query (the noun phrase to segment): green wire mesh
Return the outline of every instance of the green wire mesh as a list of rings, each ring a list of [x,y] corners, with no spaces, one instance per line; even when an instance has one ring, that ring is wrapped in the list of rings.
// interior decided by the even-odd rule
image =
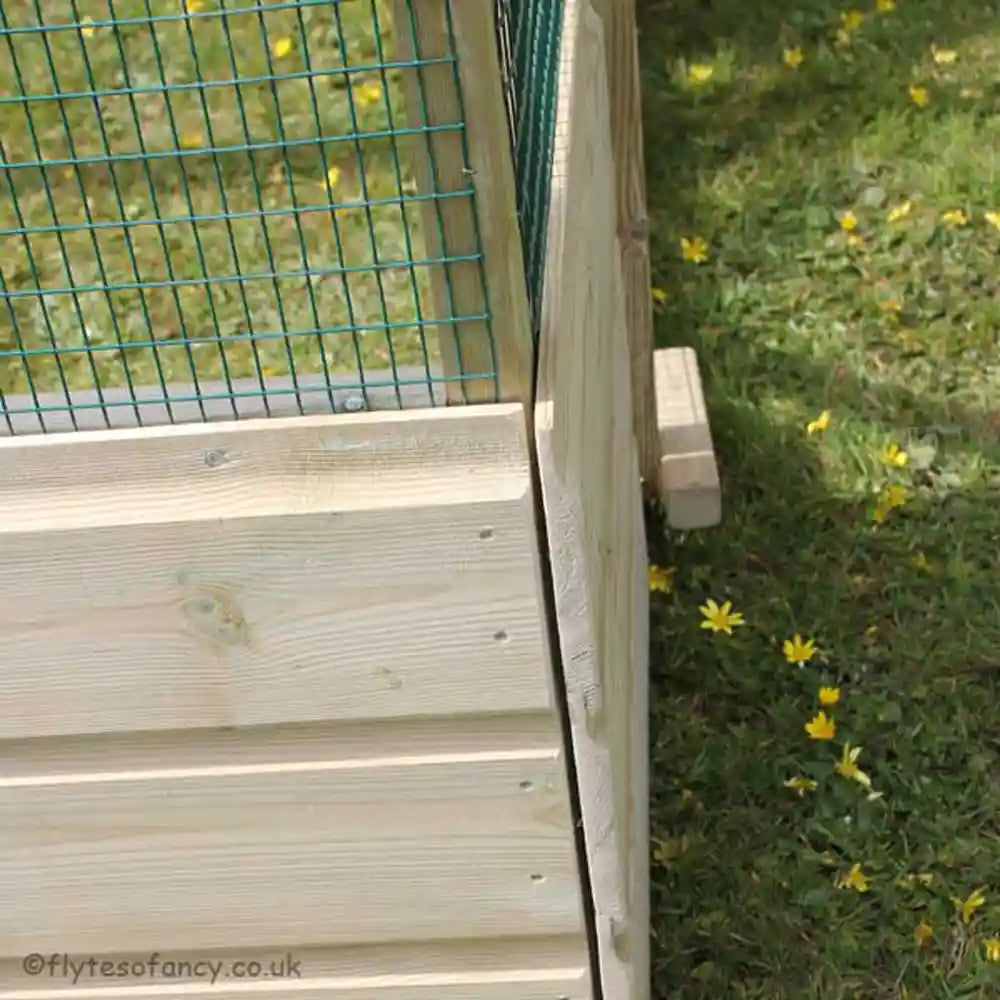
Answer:
[[[501,61],[504,73],[510,125],[513,138],[517,204],[534,334],[537,342],[544,266],[548,202],[557,101],[557,84],[563,4],[561,0],[497,0]]]
[[[462,190],[417,191],[400,148],[410,139],[442,130],[465,134],[463,121],[439,123],[405,114],[399,73],[450,62],[459,86],[455,56],[420,59],[419,39],[412,41],[413,61],[399,60],[394,32],[411,31],[414,23],[393,25],[388,0],[293,0],[7,0],[0,5],[0,434],[394,406],[441,402],[438,330],[486,314],[450,315],[432,302],[428,269],[455,260],[480,260],[481,254],[428,258],[420,235],[428,204],[474,197],[471,176]],[[481,380],[494,372],[468,372],[452,378]]]

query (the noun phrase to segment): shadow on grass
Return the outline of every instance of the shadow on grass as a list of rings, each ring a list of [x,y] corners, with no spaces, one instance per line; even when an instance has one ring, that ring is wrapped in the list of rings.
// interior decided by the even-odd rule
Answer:
[[[660,344],[692,343],[699,355],[724,490],[722,527],[683,536],[671,535],[653,518],[648,531],[653,561],[676,567],[676,593],[653,596],[651,700],[654,997],[754,1000],[1000,996],[995,968],[981,960],[983,937],[1000,927],[1000,908],[983,910],[981,930],[955,924],[953,900],[994,879],[1000,857],[1000,737],[1000,604],[995,565],[1000,533],[1000,437],[992,334],[979,350],[946,346],[939,362],[928,350],[915,360],[890,339],[878,343],[861,323],[846,322],[844,334],[812,335],[842,319],[836,305],[845,269],[865,279],[894,261],[892,246],[878,249],[875,264],[836,264],[824,251],[837,229],[831,213],[853,187],[833,161],[868,131],[901,130],[911,114],[905,92],[931,43],[957,48],[997,32],[999,5],[904,1],[846,55],[832,44],[839,9],[809,0],[748,8],[734,0],[640,4],[649,208],[654,221],[653,272],[670,296],[657,321]],[[842,688],[834,746],[810,740],[804,730],[821,684]],[[845,740],[863,747],[862,760],[883,798],[869,802],[854,784],[831,773]],[[702,631],[697,607],[707,599],[730,600],[747,621],[731,637]],[[688,91],[669,70],[679,60],[714,64],[721,78],[702,94]],[[875,526],[873,488],[891,478],[907,485],[911,501]],[[678,260],[677,239],[688,232],[709,235],[714,257],[702,270]],[[801,669],[784,662],[781,642],[796,633],[815,638],[821,654]],[[967,138],[968,175],[942,178],[937,196],[959,199],[974,189],[974,128]],[[877,449],[891,438],[913,446],[910,466],[890,473],[878,460]],[[914,156],[933,150],[935,128],[949,128],[944,101],[913,139]],[[865,894],[835,890],[835,877],[857,862],[872,880]],[[835,413],[830,431],[808,437],[803,424],[823,408]],[[781,71],[784,46],[803,46],[807,61],[794,73]],[[818,780],[818,791],[800,797],[782,784],[796,774]],[[934,928],[934,940],[918,951],[912,933],[922,919]],[[934,883],[916,892],[905,875],[933,872]],[[988,315],[986,302],[969,293],[971,320]],[[991,106],[988,96],[961,111],[972,121]],[[960,266],[948,278],[958,299],[967,292]],[[814,314],[802,331],[789,322],[795,311]],[[817,204],[826,215],[818,227],[807,216]],[[936,304],[913,320],[931,322]],[[896,111],[878,112],[901,95]]]
[[[834,50],[839,11],[851,8],[852,4],[835,5],[826,0],[778,0],[749,9],[740,0],[638,0],[645,126],[650,172],[650,208],[683,214],[693,206],[693,181],[737,157],[752,158],[756,147],[770,147],[777,137],[807,143],[816,138],[849,135],[863,127],[878,110],[878,102],[851,83],[829,76],[808,57],[798,72],[781,74],[766,87],[721,81],[693,98],[670,80],[671,67],[678,59],[690,64],[718,56],[721,78],[731,60],[779,70],[783,48],[823,46]],[[953,3],[948,0],[899,0],[899,10],[881,17],[860,3],[870,23],[847,51],[840,53],[856,62],[870,89],[880,94],[895,91],[905,109],[907,86],[914,81],[914,67],[926,59],[931,45],[953,47],[996,26],[1000,13],[998,0],[974,4]],[[975,108],[985,122],[996,112],[994,85]]]

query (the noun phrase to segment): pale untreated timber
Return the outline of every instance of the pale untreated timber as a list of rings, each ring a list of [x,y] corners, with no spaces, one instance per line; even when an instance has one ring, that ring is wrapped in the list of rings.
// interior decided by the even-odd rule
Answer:
[[[285,948],[313,941],[319,928],[326,944],[578,932],[581,928],[578,875],[564,771],[559,748],[386,756],[377,753],[370,760],[338,760],[329,752],[319,759],[256,765],[173,766],[169,756],[154,768],[0,778],[0,890],[0,954],[13,956],[33,951],[96,954],[128,949]]]
[[[347,1000],[541,1000],[591,1000],[586,952],[578,935],[475,940],[411,942],[331,948],[304,945],[291,950],[241,947],[220,952],[193,951],[158,953],[157,974],[113,977],[92,976],[84,956],[67,956],[67,975],[63,979],[62,954],[57,955],[56,975],[29,975],[23,971],[20,958],[0,961],[0,996],[7,1000],[29,1000],[43,996],[105,996],[127,996],[143,1000],[202,997],[209,993],[231,1000],[291,1000],[295,998]],[[118,952],[98,956],[115,967],[149,969],[150,952]],[[276,979],[259,976],[241,981],[231,971],[241,963],[243,972],[255,961],[269,974],[274,962]],[[72,961],[76,962],[79,978],[74,985]],[[294,961],[296,974],[286,973]]]
[[[610,107],[611,139],[614,158],[618,248],[621,260],[631,361],[634,429],[638,451],[640,470],[648,496],[655,496],[658,484],[659,451],[657,437],[656,395],[653,370],[654,336],[650,294],[651,280],[640,79],[635,11],[635,0],[596,0],[593,5],[603,22]]]
[[[336,416],[4,439],[0,444],[0,633],[5,675],[0,691],[0,738],[189,727],[540,710],[553,708],[523,414],[517,404]]]
[[[497,372],[498,382],[488,379],[447,384],[448,401],[486,402],[495,399],[530,403],[532,392],[532,342],[521,244],[516,209],[513,162],[497,51],[494,0],[395,0],[395,36],[401,61],[437,59],[444,61],[401,70],[410,128],[453,126],[449,130],[418,133],[410,144],[418,189],[425,194],[445,194],[473,189],[476,197],[457,196],[424,202],[423,235],[429,258],[482,254],[482,260],[466,260],[431,266],[431,284],[436,314],[440,318],[490,314],[490,321],[467,320],[439,327],[441,363],[448,376]]]
[[[584,916],[566,770],[545,626],[523,406],[506,404],[423,411],[348,414],[6,438],[0,442],[0,878],[0,997],[26,1000],[40,985],[26,982],[18,957],[33,951],[105,958],[155,953],[220,958],[304,951],[305,980],[225,981],[224,995],[389,1000],[591,1000]],[[201,995],[203,981],[169,985],[153,977],[134,983],[46,981],[45,990],[129,990],[146,999]]]
[[[615,177],[602,24],[588,0],[569,0],[565,5],[536,400],[536,440],[556,604],[557,620],[598,940],[598,958],[603,996],[624,1000],[644,1000],[649,996],[648,911],[647,750],[646,746],[648,597],[645,582],[645,542],[632,405],[630,352],[621,259],[616,242]]]
[[[346,980],[321,980],[314,984],[284,985],[282,980],[254,980],[248,976],[234,986],[229,981],[224,992],[209,994],[231,1000],[592,1000],[586,973],[578,969],[567,969],[541,975],[530,970],[481,975],[387,976],[375,974]],[[205,996],[203,982],[178,992],[170,980],[161,980],[172,985],[131,986],[127,997],[131,1000],[199,1000]],[[32,1000],[38,994],[26,990],[22,993],[0,993],[1,1000]],[[99,998],[105,993],[117,1000],[122,994],[107,988],[96,993]]]
[[[717,525],[721,519],[721,487],[696,355],[691,347],[656,350],[654,359],[657,397],[660,462],[659,467],[659,497],[664,506],[669,525],[678,530],[691,530]]]
[[[348,412],[410,409],[445,405],[445,393],[441,373],[414,366],[367,372],[362,384],[356,375],[299,375],[295,380],[286,376],[263,376],[259,379],[240,379],[229,382],[168,383],[166,389],[154,385],[126,388],[84,389],[28,395],[6,395],[0,406],[0,436],[127,428],[325,414]]]

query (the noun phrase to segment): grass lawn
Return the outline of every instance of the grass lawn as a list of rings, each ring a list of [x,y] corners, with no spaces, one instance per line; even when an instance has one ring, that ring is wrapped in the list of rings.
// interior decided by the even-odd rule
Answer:
[[[660,998],[784,1000],[935,1000],[1000,997],[1000,899],[1000,365],[1000,215],[998,148],[1000,5],[994,0],[865,0],[856,11],[820,0],[779,0],[750,6],[740,0],[654,0],[639,4],[658,342],[698,348],[724,485],[724,524],[683,538],[651,531],[654,560],[674,570],[672,592],[653,594],[652,820],[655,995]],[[818,712],[820,686],[839,688],[832,739],[812,739],[804,727]],[[729,601],[745,620],[728,634],[699,628],[705,600]],[[796,634],[815,641],[816,653],[800,667],[787,662],[782,643]],[[872,787],[835,769],[849,743]],[[707,260],[685,260],[680,240],[705,240]]]
[[[0,169],[0,272],[12,309],[0,301],[0,393],[100,385],[155,384],[160,380],[235,377],[288,374],[292,353],[297,372],[355,370],[425,362],[420,320],[434,315],[424,269],[404,265],[426,255],[417,233],[421,203],[401,200],[417,193],[406,172],[406,152],[389,132],[407,125],[397,74],[376,65],[396,58],[388,1],[326,4],[261,11],[247,0],[230,0],[222,19],[218,0],[188,0],[188,18],[179,0],[111,0],[118,27],[110,27],[108,0],[48,1],[5,4],[0,36],[0,151],[11,169]],[[31,350],[30,372],[16,352]],[[54,30],[25,32],[43,22]],[[101,162],[110,148],[117,162]]]

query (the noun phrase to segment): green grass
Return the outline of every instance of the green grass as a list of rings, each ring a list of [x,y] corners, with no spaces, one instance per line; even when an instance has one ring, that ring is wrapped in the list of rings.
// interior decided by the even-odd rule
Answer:
[[[658,341],[698,349],[724,486],[724,524],[682,538],[652,530],[653,559],[676,569],[674,593],[654,596],[652,746],[654,985],[657,998],[785,1000],[935,1000],[1000,997],[1000,963],[987,962],[985,940],[1000,933],[1000,589],[997,570],[1000,516],[999,232],[983,216],[1000,205],[995,133],[1000,19],[997,1],[899,0],[895,12],[876,13],[874,0],[859,5],[866,18],[845,46],[836,44],[841,6],[817,0],[750,5],[734,0],[672,0],[640,5],[654,282],[668,294],[657,310]],[[804,731],[823,683],[842,687],[833,742],[813,742]],[[699,604],[730,599],[747,622],[730,636],[700,630]],[[875,801],[832,769],[845,741],[863,747],[860,762],[883,797]],[[815,638],[821,653],[801,669],[784,662],[782,641],[796,633]],[[907,485],[911,499],[876,525],[877,492],[890,480]],[[711,257],[700,265],[681,260],[680,237],[704,235]],[[835,888],[835,878],[856,862],[871,879],[867,893]],[[986,900],[967,923],[957,918],[954,901],[983,886]],[[893,440],[910,453],[907,467],[890,471],[878,455]],[[796,774],[817,779],[818,788],[800,797],[782,783]],[[852,210],[863,240],[852,248],[837,221]],[[709,82],[693,87],[685,69],[692,63],[714,67]],[[782,64],[782,50],[799,45],[806,59],[796,71]],[[809,436],[805,425],[823,410],[832,411],[829,429]],[[917,108],[907,92],[914,83],[929,89],[929,103]],[[934,62],[931,45],[958,53],[950,66]],[[940,215],[959,208],[969,224],[950,228]],[[908,200],[911,214],[891,225],[887,211]],[[913,931],[924,920],[934,931],[918,950]]]
[[[253,375],[258,361],[266,374],[287,374],[290,365],[285,335],[289,334],[297,372],[347,371],[425,362],[424,349],[437,350],[432,328],[423,344],[417,321],[433,316],[424,267],[374,268],[375,261],[400,263],[426,256],[419,232],[420,202],[399,203],[400,196],[417,194],[406,168],[405,138],[346,138],[407,126],[397,71],[380,72],[376,64],[397,58],[388,2],[377,0],[378,34],[369,1],[255,12],[251,0],[227,5],[252,10],[221,19],[217,0],[196,1],[189,21],[177,0],[116,0],[113,10],[121,25],[0,36],[0,128],[4,157],[10,163],[45,161],[45,167],[0,170],[0,267],[14,313],[0,301],[0,351],[33,350],[30,379],[38,390],[100,385],[156,384],[161,373],[169,380]],[[18,356],[0,356],[0,393],[28,392],[29,370]],[[7,25],[14,28],[39,24],[34,5],[25,0],[6,11]],[[79,0],[78,19],[108,20],[107,0]],[[46,24],[74,23],[71,5],[42,3]],[[254,83],[163,91],[162,87],[252,77]],[[22,102],[11,97],[82,93],[73,99]],[[108,146],[121,160],[113,164],[64,162],[106,155]],[[122,220],[171,219],[167,225],[118,226]],[[202,276],[226,279],[241,273],[257,279],[204,284]],[[101,287],[73,296],[55,291],[73,286]],[[159,349],[131,346],[148,342],[153,329]],[[340,172],[332,188],[326,183],[330,167]],[[149,13],[168,19],[149,29]],[[321,132],[342,141],[311,142]],[[276,48],[281,38],[291,40],[287,54]],[[126,289],[138,280],[160,287]],[[17,229],[33,230],[26,246]],[[210,148],[235,147],[213,157]],[[263,147],[247,154],[247,140]],[[215,216],[192,225],[191,216]],[[112,91],[95,100],[86,93]]]

